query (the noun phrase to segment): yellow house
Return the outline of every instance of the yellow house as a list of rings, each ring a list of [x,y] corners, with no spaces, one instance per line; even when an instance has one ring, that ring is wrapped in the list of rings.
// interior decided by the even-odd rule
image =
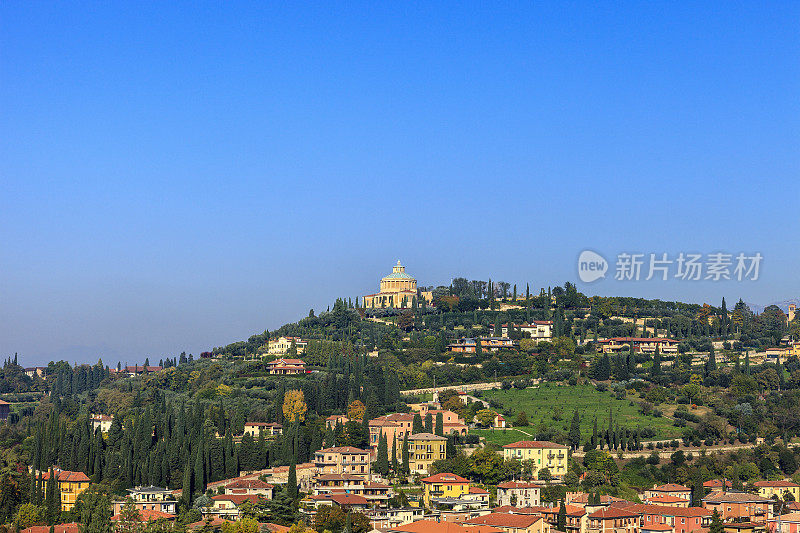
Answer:
[[[61,506],[62,511],[71,511],[75,505],[77,498],[82,492],[88,488],[90,480],[85,473],[59,470],[54,471],[59,486]],[[41,474],[41,478],[44,482],[44,487],[46,492],[47,481],[50,477],[50,472],[45,472]]]
[[[468,480],[460,476],[450,473],[441,473],[421,479],[424,489],[424,496],[423,500],[426,506],[430,508],[431,498],[460,498],[465,495],[469,494],[470,484]]]
[[[790,481],[778,480],[780,481],[758,481],[753,484],[758,490],[761,497],[772,499],[774,495],[779,499],[784,500],[784,494],[787,492],[792,495],[794,501],[800,501],[800,485]]]
[[[503,446],[503,455],[505,459],[515,459],[521,461],[532,460],[535,467],[534,477],[538,479],[541,471],[546,468],[554,479],[561,479],[567,474],[568,450],[567,446],[547,441],[520,441]]]
[[[427,474],[430,467],[434,461],[446,458],[446,446],[447,438],[429,433],[418,433],[408,437],[409,468],[412,474],[418,473],[423,474]]]

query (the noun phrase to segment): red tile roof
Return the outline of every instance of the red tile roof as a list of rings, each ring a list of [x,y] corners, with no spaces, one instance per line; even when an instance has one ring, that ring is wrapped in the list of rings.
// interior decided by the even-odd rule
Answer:
[[[672,483],[674,484],[666,484],[654,487],[650,491],[667,492],[688,492],[692,490],[690,488],[682,485]]]
[[[455,474],[449,473],[440,473],[421,479],[422,483],[431,483],[454,484],[460,484],[469,483],[469,480]]]
[[[610,508],[624,509],[642,515],[646,514],[667,516],[700,517],[709,516],[713,513],[707,509],[700,507],[685,507],[685,508],[670,506],[651,504],[641,504],[630,502],[621,501],[612,503]]]
[[[334,493],[326,496],[333,501],[339,505],[368,505],[368,500],[364,497],[359,495],[349,494],[340,494]]]
[[[249,501],[254,503],[258,501],[260,495],[238,494],[233,494],[231,495],[217,495],[212,497],[213,500],[218,501],[229,501],[233,502],[237,507],[246,501]]]
[[[469,493],[472,494],[488,494],[488,491],[480,487],[476,487],[472,486],[469,489]]]
[[[542,514],[548,508],[539,506],[540,507],[517,507],[509,505],[501,506],[494,508],[493,512],[498,513],[523,514],[532,515],[530,514],[538,515]]]
[[[59,482],[89,482],[90,478],[86,474],[82,472],[77,472],[62,470],[55,470],[56,477]],[[51,477],[49,471],[42,473],[41,480],[47,480]]]
[[[548,441],[519,441],[509,444],[503,446],[503,448],[562,448],[566,450],[567,446]]]
[[[420,520],[391,528],[391,531],[409,533],[468,533],[470,529],[458,524],[451,522],[438,522],[431,520]]]
[[[506,489],[525,488],[541,488],[537,484],[527,481],[506,481],[508,482],[503,482],[497,485],[498,488]]]
[[[514,528],[527,528],[543,518],[541,516],[522,514],[500,513],[494,512],[489,514],[473,518],[465,522],[465,524],[475,524],[488,525],[503,528],[503,527]]]
[[[611,506],[611,507],[600,509],[589,514],[589,519],[607,519],[616,518],[635,517],[640,516],[635,512],[624,508]]]
[[[369,450],[365,450],[357,448],[350,446],[343,446],[339,447],[335,447],[318,450],[316,453],[318,454],[325,453],[336,453],[359,454],[369,454],[372,452]]]
[[[64,523],[53,526],[53,533],[80,533],[80,528],[79,524],[72,522],[74,523]],[[50,533],[50,526],[43,526],[32,526],[22,530],[22,533]]]
[[[678,503],[688,502],[688,500],[667,494],[663,495],[649,498],[647,501],[655,504],[659,504]]]
[[[790,481],[784,480],[778,480],[776,481],[757,481],[753,483],[753,486],[758,487],[768,487],[781,488],[800,487],[800,485]]]
[[[723,480],[717,479],[706,481],[702,484],[704,488],[722,488],[723,484]],[[732,483],[725,479],[725,485],[728,489],[732,487]]]

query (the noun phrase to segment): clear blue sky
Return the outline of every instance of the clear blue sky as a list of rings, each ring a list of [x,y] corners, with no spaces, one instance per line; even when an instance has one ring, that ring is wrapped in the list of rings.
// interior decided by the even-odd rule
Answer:
[[[796,2],[510,2],[502,3],[318,2],[301,8],[297,2],[73,3],[0,2],[0,356],[18,352],[24,365],[64,357],[71,361],[137,362],[225,344],[325,308],[334,298],[375,292],[378,280],[400,258],[423,284],[447,283],[454,275],[546,286],[576,279],[576,258],[580,250],[662,252],[760,251],[765,257],[760,281],[748,283],[616,282],[610,279],[579,287],[591,294],[620,294],[716,303],[723,297],[763,303],[800,296],[800,183],[800,5]]]

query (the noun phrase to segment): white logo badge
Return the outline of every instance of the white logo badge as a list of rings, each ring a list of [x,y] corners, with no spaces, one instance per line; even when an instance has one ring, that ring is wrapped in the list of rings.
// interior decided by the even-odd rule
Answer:
[[[585,283],[590,283],[604,277],[608,269],[608,264],[604,257],[593,251],[587,250],[583,250],[579,256],[578,261],[578,274],[581,281]]]

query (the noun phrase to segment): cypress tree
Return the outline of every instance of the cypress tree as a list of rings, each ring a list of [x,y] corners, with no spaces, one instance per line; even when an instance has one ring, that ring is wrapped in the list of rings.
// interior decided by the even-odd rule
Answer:
[[[425,432],[429,433],[433,433],[434,431],[432,414],[429,412],[426,414],[424,428],[425,428]]]
[[[49,525],[53,525],[58,523],[60,517],[61,509],[60,492],[55,472],[51,466],[46,484],[45,497],[45,508],[46,519]]]
[[[377,450],[376,466],[375,467],[377,472],[382,475],[387,475],[389,471],[388,448],[387,436],[382,431],[381,433],[379,439]]]
[[[560,531],[566,531],[566,509],[565,504],[563,498],[560,503],[557,519],[557,526],[556,528]]]
[[[298,492],[297,480],[296,469],[296,462],[293,458],[289,468],[287,484],[287,493],[292,500],[296,499]]]
[[[402,467],[403,473],[408,474],[410,473],[410,462],[408,446],[408,436],[409,435],[405,434],[403,439],[402,446]]]
[[[444,436],[443,421],[443,414],[441,413],[437,413],[436,419],[435,434],[440,436]]]
[[[412,434],[423,433],[423,427],[422,418],[418,412],[413,416],[412,429]]]

